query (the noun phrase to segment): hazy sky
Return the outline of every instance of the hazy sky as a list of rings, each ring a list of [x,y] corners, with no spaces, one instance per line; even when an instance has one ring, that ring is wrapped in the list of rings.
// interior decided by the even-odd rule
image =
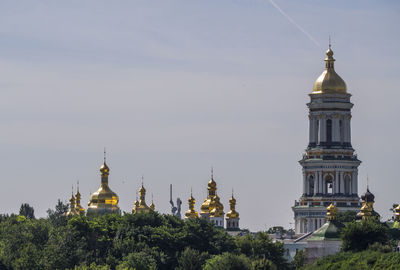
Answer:
[[[346,82],[354,104],[352,123],[352,141],[361,162],[359,178],[360,193],[365,190],[367,174],[370,180],[370,188],[376,197],[376,208],[385,219],[389,218],[391,203],[400,203],[400,177],[398,171],[400,144],[400,73],[400,5],[398,1],[369,1],[273,0],[299,27],[285,17],[267,0],[216,0],[66,1],[0,1],[0,145],[1,163],[0,213],[18,212],[21,203],[26,202],[34,206],[36,215],[44,218],[47,208],[53,208],[59,198],[65,201],[69,200],[72,184],[79,180],[85,209],[90,196],[100,185],[99,170],[105,145],[110,169],[110,187],[120,196],[120,208],[130,212],[143,174],[149,202],[153,193],[157,211],[169,213],[169,184],[174,184],[174,197],[179,196],[183,201],[183,211],[187,211],[187,200],[192,187],[197,209],[206,197],[206,189],[212,165],[219,194],[227,212],[232,187],[236,195],[241,227],[259,230],[275,225],[292,226],[293,218],[291,207],[301,194],[302,172],[298,163],[308,142],[308,121],[306,104],[314,82],[324,68],[324,56],[331,35],[337,71]]]

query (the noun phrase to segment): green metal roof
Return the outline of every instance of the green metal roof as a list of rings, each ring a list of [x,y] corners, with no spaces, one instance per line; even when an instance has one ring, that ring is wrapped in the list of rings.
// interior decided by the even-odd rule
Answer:
[[[345,225],[337,221],[329,221],[326,223],[320,228],[312,234],[308,240],[309,241],[325,241],[340,240],[340,231]]]

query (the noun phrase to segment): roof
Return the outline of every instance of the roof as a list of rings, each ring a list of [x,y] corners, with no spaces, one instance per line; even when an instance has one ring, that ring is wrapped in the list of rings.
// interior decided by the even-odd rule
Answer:
[[[335,221],[329,221],[326,223],[309,237],[308,241],[329,241],[340,240],[340,232],[343,227],[346,227],[341,222]]]

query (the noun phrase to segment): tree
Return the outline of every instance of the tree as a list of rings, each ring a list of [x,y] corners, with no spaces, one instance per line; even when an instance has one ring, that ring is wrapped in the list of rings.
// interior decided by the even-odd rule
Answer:
[[[339,212],[337,216],[337,221],[341,222],[342,223],[352,222],[356,220],[357,212],[357,211],[348,210],[348,211],[343,212]]]
[[[64,204],[59,198],[58,201],[55,207],[55,210],[49,209],[47,210],[48,218],[53,225],[56,226],[65,226],[67,223],[67,218],[65,217],[65,213],[67,213],[69,205],[68,204]]]
[[[154,258],[149,254],[146,252],[141,251],[143,252],[132,253],[127,256],[123,259],[122,263],[117,266],[117,270],[123,270],[127,269],[138,270],[156,270],[157,268],[156,262]]]
[[[375,243],[379,243],[383,245],[388,244],[388,228],[384,225],[382,225],[379,221],[373,220],[364,220],[360,222],[351,222],[342,230],[341,237],[343,241],[342,246],[343,251],[359,251],[366,250],[371,244]]]
[[[19,215],[24,216],[27,218],[31,219],[35,219],[34,212],[34,208],[32,207],[27,203],[23,203],[20,208],[19,213]]]
[[[224,253],[221,255],[217,255],[210,259],[206,261],[206,263],[203,269],[206,270],[250,270],[252,269],[250,260],[244,255],[243,254],[239,255],[237,255],[230,253]]]
[[[198,251],[190,248],[186,248],[181,254],[179,258],[178,259],[178,265],[177,270],[201,270],[202,266],[209,257],[208,253],[201,253]]]
[[[294,257],[293,262],[292,260],[292,264],[294,268],[295,269],[301,269],[301,267],[303,267],[305,263],[305,255],[303,250],[299,250]]]
[[[240,252],[244,254],[253,260],[263,259],[265,258],[271,261],[276,265],[278,269],[287,269],[289,266],[283,255],[284,255],[284,250],[282,242],[273,242],[266,232],[260,232],[255,235],[249,234],[243,237],[237,237],[235,240],[237,246]]]
[[[281,226],[276,226],[269,228],[267,231],[268,234],[272,234],[279,233],[283,235],[283,234],[287,232],[287,230],[286,230]]]

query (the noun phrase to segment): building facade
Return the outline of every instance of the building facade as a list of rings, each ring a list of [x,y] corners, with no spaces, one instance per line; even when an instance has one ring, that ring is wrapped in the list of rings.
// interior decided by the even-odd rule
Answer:
[[[329,45],[325,60],[325,69],[314,84],[313,90],[310,95],[310,101],[307,105],[309,109],[309,142],[305,153],[299,162],[302,167],[303,176],[302,181],[302,195],[292,208],[294,212],[296,234],[313,232],[321,227],[326,221],[326,207],[332,203],[338,208],[339,212],[350,210],[358,211],[360,204],[360,199],[358,195],[358,167],[361,162],[357,157],[351,143],[351,110],[353,105],[350,101],[351,94],[348,93],[346,85],[342,78],[335,72],[333,53]]]

